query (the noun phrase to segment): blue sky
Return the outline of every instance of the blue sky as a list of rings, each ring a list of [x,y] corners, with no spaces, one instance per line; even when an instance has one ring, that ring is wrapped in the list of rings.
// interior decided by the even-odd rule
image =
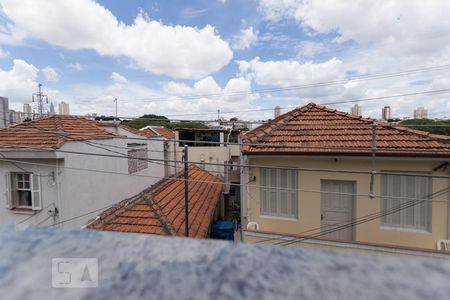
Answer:
[[[237,112],[224,117],[238,116],[245,119],[263,119],[271,117],[272,111],[257,111],[279,105],[286,110],[309,102],[324,103],[448,88],[449,68],[380,80],[362,81],[349,80],[355,76],[391,73],[450,64],[450,39],[446,31],[450,25],[444,13],[450,8],[447,1],[378,2],[358,0],[350,7],[342,1],[286,0],[209,1],[93,0],[0,0],[0,94],[10,98],[11,107],[18,110],[28,101],[40,81],[53,102],[67,101],[73,114],[99,113],[112,114],[114,110],[112,99],[118,98],[120,116],[136,116],[148,113],[170,115],[199,114],[190,118],[211,119],[217,110]],[[406,97],[362,103],[364,116],[379,117],[382,105],[391,105],[396,116],[409,116],[416,106],[426,106],[434,118],[450,115],[448,93],[430,96]],[[297,89],[292,87],[343,80],[343,84]],[[349,112],[350,104],[337,104],[335,108]],[[257,92],[262,89],[276,89],[276,92]]]

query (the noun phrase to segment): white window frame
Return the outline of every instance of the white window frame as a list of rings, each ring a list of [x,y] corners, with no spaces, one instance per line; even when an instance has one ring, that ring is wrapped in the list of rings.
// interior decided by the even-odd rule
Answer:
[[[10,209],[20,208],[23,209],[40,210],[42,209],[41,176],[40,174],[30,173],[13,172],[5,174],[6,180],[6,193],[7,207]],[[21,191],[29,191],[31,194],[31,205],[29,206],[19,205],[18,192]],[[18,175],[29,175],[29,188],[19,187],[18,180]]]
[[[298,206],[299,201],[298,192],[298,170],[294,170],[269,168],[260,168],[260,215],[266,217],[270,217],[292,219],[298,219]],[[285,176],[285,180],[281,177]]]
[[[32,174],[28,173],[13,173],[13,176],[15,176],[15,180],[14,181],[15,185],[14,190],[15,192],[19,192],[18,194],[20,194],[20,192],[29,192],[30,193],[31,203],[30,205],[20,205],[19,200],[20,202],[19,196],[17,199],[17,206],[15,207],[22,208],[32,208],[33,204],[32,197],[33,199],[32,193],[33,195],[32,184]],[[27,188],[23,187],[19,187],[19,183],[23,184],[28,183],[29,187]],[[19,176],[22,176],[23,180],[19,180]],[[28,180],[25,180],[25,177],[28,177]]]
[[[409,172],[389,171],[384,172],[406,173],[403,175],[381,175],[380,182],[381,197],[380,202],[381,212],[388,210],[390,212],[397,207],[405,205],[408,207],[392,213],[388,213],[382,217],[380,222],[382,227],[387,227],[392,229],[407,230],[417,230],[431,232],[432,214],[432,200],[430,196],[432,193],[432,178],[428,177],[406,175]],[[409,198],[416,198],[423,199],[427,199],[423,202],[417,201],[417,204],[409,206],[407,203],[415,203]],[[398,181],[400,186],[394,187],[394,179]],[[424,173],[425,176],[430,173]],[[414,186],[408,186],[412,184]]]

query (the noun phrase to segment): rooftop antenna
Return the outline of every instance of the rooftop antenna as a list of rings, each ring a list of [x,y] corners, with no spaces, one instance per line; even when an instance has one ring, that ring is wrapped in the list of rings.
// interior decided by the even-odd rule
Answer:
[[[42,93],[42,85],[40,82],[38,85],[38,92],[32,94],[32,102],[37,102],[37,106],[38,113],[37,113],[39,117],[43,117],[45,109],[45,104],[48,104],[48,96]],[[45,99],[45,103],[44,105],[44,101]]]

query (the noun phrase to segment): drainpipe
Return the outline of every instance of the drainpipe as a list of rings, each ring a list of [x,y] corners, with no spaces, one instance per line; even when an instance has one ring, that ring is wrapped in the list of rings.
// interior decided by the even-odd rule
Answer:
[[[448,226],[448,230],[447,239],[449,239],[450,241],[450,189],[447,191],[448,199],[448,213],[447,218]],[[448,180],[448,188],[450,188],[450,178]],[[449,171],[448,173],[450,173]]]
[[[247,165],[247,171],[246,190],[247,195],[246,200],[246,208],[247,222],[250,222],[250,191],[249,187],[250,179],[250,168],[247,155],[245,158],[244,158]]]
[[[240,231],[240,239],[241,243],[244,239],[243,232],[244,221],[243,210],[243,197],[244,193],[243,189],[244,185],[243,186],[244,178],[244,171],[243,164],[244,162],[242,150],[242,141],[240,144],[240,224],[241,222]]]
[[[61,213],[63,211],[61,203],[61,189],[60,174],[59,161],[57,158],[56,163],[56,173],[55,177],[57,192],[57,202],[56,200],[58,212],[57,217],[57,222],[62,219]],[[58,227],[61,227],[62,225],[63,224],[59,224]]]
[[[177,160],[177,144],[176,140],[178,139],[178,135],[176,134],[174,139],[173,142],[173,158],[175,162],[174,165],[174,174],[177,174],[178,170],[178,163],[176,162]]]
[[[371,168],[370,187],[369,198],[372,199],[374,198],[374,178],[376,174],[376,149],[377,151],[376,142],[376,124],[377,123],[373,122],[372,127],[372,145],[371,150],[372,154],[371,159]]]

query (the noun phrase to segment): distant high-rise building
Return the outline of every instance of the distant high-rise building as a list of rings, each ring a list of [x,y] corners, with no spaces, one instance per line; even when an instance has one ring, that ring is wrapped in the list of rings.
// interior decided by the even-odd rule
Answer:
[[[4,97],[0,97],[0,128],[8,127],[9,125],[9,107],[8,98]]]
[[[280,106],[277,105],[274,109],[274,118],[278,117],[281,113],[281,109]]]
[[[414,110],[414,119],[425,119],[429,116],[428,115],[427,109],[426,109],[423,107],[418,107],[418,108]]]
[[[351,108],[351,114],[361,116],[362,114],[362,107],[360,105],[356,104]]]
[[[33,119],[32,110],[31,106],[29,105],[31,104],[25,103],[23,106],[23,118],[26,119]]]
[[[21,117],[20,112],[16,112],[15,110],[9,110],[9,121],[11,125],[13,124],[17,124],[22,122],[22,121]]]
[[[382,109],[382,118],[383,120],[387,120],[391,119],[391,107],[389,106],[384,106]]]
[[[69,104],[63,101],[59,103],[58,108],[59,115],[70,115]]]
[[[51,102],[49,108],[49,113],[50,115],[54,115],[55,113],[55,108],[53,102]]]

